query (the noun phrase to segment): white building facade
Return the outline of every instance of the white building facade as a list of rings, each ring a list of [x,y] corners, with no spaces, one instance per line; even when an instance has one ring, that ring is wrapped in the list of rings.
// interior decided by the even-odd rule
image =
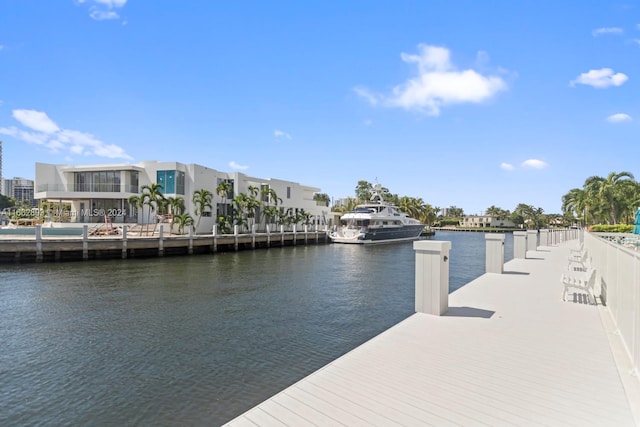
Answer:
[[[2,190],[1,194],[12,198],[21,204],[27,204],[30,206],[36,206],[37,204],[34,199],[34,181],[29,179],[19,177],[15,177],[12,179],[2,179]]]
[[[460,223],[461,227],[499,227],[512,228],[517,226],[510,219],[489,215],[471,215],[463,217]]]
[[[186,211],[199,223],[196,233],[211,233],[217,217],[231,211],[233,198],[240,193],[250,194],[250,188],[258,188],[259,194],[255,197],[263,202],[255,218],[255,224],[264,228],[267,220],[259,211],[266,206],[278,205],[279,211],[293,215],[300,212],[307,212],[310,223],[323,226],[329,208],[318,204],[313,198],[321,189],[284,180],[255,178],[238,172],[222,172],[201,165],[172,162],[147,161],[134,164],[111,164],[76,166],[36,163],[35,198],[67,206],[63,215],[51,215],[70,223],[104,223],[106,214],[112,223],[153,223],[157,221],[155,212],[149,212],[149,207],[138,208],[129,201],[132,196],[140,196],[143,187],[156,183],[162,185],[161,193],[166,197],[183,198]],[[194,192],[203,189],[212,193],[212,208],[205,208],[202,215],[196,215],[196,206],[192,200]],[[232,190],[223,200],[216,190],[222,181],[228,181]],[[277,200],[264,195],[269,188],[277,194]]]

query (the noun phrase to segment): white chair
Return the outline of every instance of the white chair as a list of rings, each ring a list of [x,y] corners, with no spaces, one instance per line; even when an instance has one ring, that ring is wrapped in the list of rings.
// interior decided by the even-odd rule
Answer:
[[[596,279],[595,269],[590,267],[585,271],[569,271],[561,275],[561,282],[564,286],[562,298],[565,302],[569,290],[571,288],[587,292],[590,304],[592,300],[595,305],[595,297],[594,290]]]
[[[591,265],[587,250],[582,252],[573,254],[568,257],[568,271],[585,271]]]

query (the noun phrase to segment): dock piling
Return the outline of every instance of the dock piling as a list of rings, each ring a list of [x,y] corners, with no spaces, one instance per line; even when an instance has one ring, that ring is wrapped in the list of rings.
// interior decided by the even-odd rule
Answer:
[[[425,240],[414,242],[413,247],[416,253],[415,268],[415,309],[417,313],[422,313],[431,314],[439,316],[443,315],[448,311],[449,277],[449,265],[448,261],[451,242],[447,241],[431,241]]]

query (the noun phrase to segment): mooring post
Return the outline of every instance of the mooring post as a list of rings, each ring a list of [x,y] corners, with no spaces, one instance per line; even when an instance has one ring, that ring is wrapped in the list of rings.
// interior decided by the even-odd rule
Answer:
[[[128,244],[127,237],[127,225],[123,225],[122,230],[122,259],[126,259],[127,257],[127,248]]]
[[[549,230],[547,229],[544,229],[540,230],[540,240],[539,245],[542,246],[549,246]]]
[[[252,247],[252,249],[255,249],[256,243],[256,228],[257,228],[256,224],[252,224],[251,231],[252,239],[251,243]]]
[[[193,254],[193,227],[189,227],[188,229],[189,231],[188,235],[189,239],[188,244],[188,254],[191,255]]]
[[[537,230],[527,230],[527,251],[535,251],[537,250],[538,242],[538,234]]]
[[[238,238],[238,225],[234,225],[234,250],[237,251],[238,251],[239,247]]]
[[[486,247],[486,260],[485,264],[486,268],[486,273],[495,273],[502,274],[504,271],[504,246],[505,234],[485,233]]]
[[[164,255],[164,242],[163,229],[162,225],[159,229],[158,246],[158,256],[161,257]]]
[[[448,309],[449,279],[449,253],[451,246],[451,242],[447,241],[429,241],[425,240],[414,242],[413,247],[416,253],[415,266],[415,309],[417,313],[423,313],[437,315],[439,316],[445,314]]]
[[[297,224],[294,224],[293,227],[293,237],[292,244],[295,246],[297,242]]]
[[[514,253],[513,255],[514,259],[526,259],[526,242],[527,236],[525,231],[514,231],[513,233],[514,243],[513,247]]]
[[[213,253],[216,253],[217,251],[217,224],[214,224],[212,229],[213,239],[212,247],[211,249]]]
[[[266,227],[267,241],[267,248],[270,248],[271,244],[270,226],[267,223]]]
[[[42,240],[42,225],[38,223],[35,227],[35,231],[36,251],[36,262],[41,262],[43,261]]]

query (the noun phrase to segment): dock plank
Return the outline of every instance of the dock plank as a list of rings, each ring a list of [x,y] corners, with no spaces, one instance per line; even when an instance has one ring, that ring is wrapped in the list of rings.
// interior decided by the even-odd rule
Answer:
[[[265,413],[282,414],[281,407],[316,425],[507,425],[634,426],[635,422],[601,318],[602,307],[561,300],[560,274],[567,268],[568,246],[542,248],[528,254],[528,259],[515,259],[506,264],[504,274],[485,274],[450,295],[448,313],[443,316],[415,314],[237,418],[229,425],[270,425]],[[293,418],[281,416],[278,420],[289,426],[298,425]]]

